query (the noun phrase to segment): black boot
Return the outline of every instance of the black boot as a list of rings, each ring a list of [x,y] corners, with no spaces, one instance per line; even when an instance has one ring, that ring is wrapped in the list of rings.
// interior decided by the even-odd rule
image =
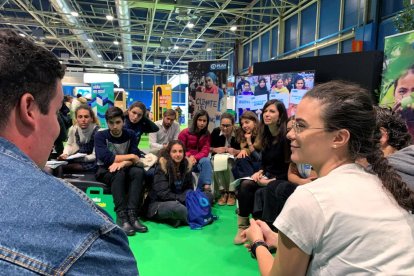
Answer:
[[[139,218],[138,218],[136,213],[135,210],[130,210],[129,209],[128,214],[129,221],[132,226],[136,232],[138,232],[143,233],[148,231],[148,229],[145,225],[140,222]]]
[[[126,211],[122,211],[117,213],[117,218],[116,222],[118,226],[120,226],[127,236],[131,236],[135,235],[135,230],[129,221],[127,212]]]

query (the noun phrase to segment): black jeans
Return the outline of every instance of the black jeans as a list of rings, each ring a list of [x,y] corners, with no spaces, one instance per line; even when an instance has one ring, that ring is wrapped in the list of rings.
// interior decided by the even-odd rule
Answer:
[[[151,203],[158,205],[157,212],[153,218],[157,220],[163,221],[164,220],[180,220],[183,224],[188,224],[187,219],[187,214],[188,214],[186,206],[181,203],[177,201],[167,201],[163,202],[157,202]]]
[[[96,174],[96,179],[107,184],[111,186],[111,192],[113,196],[115,208],[115,212],[119,212],[129,210],[134,210],[138,213],[140,205],[144,190],[144,177],[145,173],[143,168],[133,166],[129,167],[123,168],[121,170],[111,173],[108,169],[100,166]]]
[[[255,194],[258,189],[262,189],[264,187],[259,186],[256,182],[249,180],[242,180],[236,191],[236,195],[238,200],[239,208],[239,216],[243,217],[247,217],[251,214],[253,213],[254,204],[255,198]]]
[[[265,188],[260,190],[256,192],[254,202],[255,202],[254,206],[253,215],[255,218],[259,218],[264,221],[268,223],[273,228],[273,223],[281,212],[287,200],[297,187],[297,185],[285,180],[274,180],[268,184]]]

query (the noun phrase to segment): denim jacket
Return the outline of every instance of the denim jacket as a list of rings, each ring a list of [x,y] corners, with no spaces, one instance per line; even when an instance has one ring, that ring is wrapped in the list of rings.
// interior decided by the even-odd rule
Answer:
[[[137,265],[128,243],[127,237],[120,228],[113,223],[109,216],[93,203],[84,193],[68,183],[46,174],[12,143],[0,137],[0,275],[33,275],[37,274],[48,275],[138,275]]]

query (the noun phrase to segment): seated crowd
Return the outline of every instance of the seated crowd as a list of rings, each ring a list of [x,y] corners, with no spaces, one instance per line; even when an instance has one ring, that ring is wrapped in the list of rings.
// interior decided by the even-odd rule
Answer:
[[[279,264],[282,258],[296,258],[292,265],[286,265],[285,271],[309,269],[310,256],[315,257],[315,265],[326,257],[318,256],[310,241],[300,240],[308,237],[304,231],[300,235],[289,227],[296,227],[290,216],[299,215],[300,208],[318,208],[319,200],[307,203],[312,205],[298,205],[297,200],[308,200],[309,192],[321,185],[317,177],[326,182],[331,169],[338,167],[338,173],[343,174],[349,171],[363,177],[366,173],[356,165],[350,166],[352,159],[368,170],[384,169],[389,172],[391,178],[403,187],[407,187],[388,166],[376,164],[379,153],[369,153],[359,154],[346,151],[358,150],[351,145],[362,141],[353,142],[352,129],[330,135],[326,145],[317,147],[308,142],[305,135],[298,135],[308,130],[315,133],[324,131],[328,126],[309,127],[302,110],[311,115],[310,109],[315,102],[314,97],[318,97],[317,86],[299,106],[296,118],[288,118],[284,104],[277,100],[269,100],[264,106],[259,119],[254,112],[246,111],[240,116],[240,127],[235,127],[235,117],[229,113],[222,113],[220,120],[220,125],[210,133],[208,127],[210,119],[206,111],[196,111],[189,127],[180,132],[175,111],[171,109],[164,112],[163,119],[153,123],[145,117],[145,107],[140,103],[134,103],[125,116],[119,108],[109,108],[106,115],[109,130],[96,131],[99,127],[92,111],[89,107],[82,105],[75,110],[75,125],[69,129],[69,138],[63,153],[58,159],[64,160],[75,152],[88,154],[83,158],[62,167],[63,172],[70,172],[94,169],[90,162],[95,160],[95,150],[97,168],[96,179],[110,185],[114,200],[117,222],[127,235],[149,231],[141,222],[137,214],[144,215],[148,219],[167,223],[174,227],[188,224],[187,218],[186,195],[188,191],[198,189],[204,192],[212,205],[215,200],[218,205],[235,205],[238,200],[238,230],[234,240],[235,245],[251,242],[249,247],[259,260],[259,266],[263,274],[273,272],[275,266],[263,248],[276,247],[282,252],[290,246],[296,248],[297,253],[287,253],[276,258],[274,263]],[[378,141],[383,153],[401,176],[413,187],[413,174],[406,164],[414,162],[411,138],[402,119],[387,109],[375,107]],[[152,168],[153,182],[145,185],[143,164],[138,161],[146,154],[138,148],[138,141],[144,132],[149,132],[150,152],[157,155],[158,161]],[[294,193],[296,188],[313,182],[310,188]],[[322,235],[320,226],[307,225]],[[323,150],[331,140],[331,153]],[[312,224],[311,218],[320,220],[314,214],[304,222]],[[302,144],[309,147],[309,152],[301,150]],[[332,244],[334,239],[320,236]],[[371,179],[372,185],[382,180]],[[331,125],[332,131],[342,127]],[[334,154],[333,161],[329,161],[329,154]],[[338,227],[330,221],[330,227]],[[319,160],[318,155],[328,159]],[[198,173],[198,178],[194,178],[194,173]],[[132,121],[136,126],[131,129]],[[317,117],[308,118],[316,121]],[[148,190],[146,200],[144,193]]]
[[[233,205],[236,197],[239,206],[237,232],[233,243],[245,244],[257,261],[262,275],[342,275],[355,274],[414,275],[414,235],[413,146],[405,122],[391,111],[373,106],[370,94],[359,86],[339,81],[333,81],[318,85],[306,93],[298,105],[295,117],[289,120],[284,104],[277,100],[270,100],[265,103],[259,120],[254,112],[246,111],[240,118],[241,128],[234,127],[234,119],[230,114],[222,113],[219,127],[210,134],[208,127],[210,120],[206,111],[197,111],[189,127],[177,134],[173,113],[167,110],[162,121],[155,124],[147,118],[145,105],[139,102],[132,104],[126,114],[118,107],[110,107],[104,116],[109,129],[99,129],[94,115],[89,107],[81,104],[73,110],[74,124],[69,131],[69,139],[65,147],[58,150],[58,158],[67,161],[60,172],[94,172],[97,180],[110,185],[119,228],[79,190],[39,169],[44,167],[53,143],[59,135],[59,120],[63,105],[62,79],[66,70],[53,54],[29,40],[9,31],[0,31],[0,90],[2,113],[0,117],[0,139],[2,215],[1,256],[0,260],[1,272],[6,275],[34,274],[61,275],[109,274],[138,275],[137,264],[128,245],[127,235],[149,231],[139,220],[140,215],[178,227],[187,223],[186,194],[197,187],[210,201],[214,201],[214,190],[218,195],[218,205]],[[137,147],[144,132],[162,132],[152,137],[152,142],[159,145],[158,161],[153,168],[153,182],[145,181],[149,169],[143,163],[147,155]],[[193,172],[200,174],[195,184]],[[271,254],[271,248],[277,249],[276,257]],[[70,157],[80,152],[76,160]]]

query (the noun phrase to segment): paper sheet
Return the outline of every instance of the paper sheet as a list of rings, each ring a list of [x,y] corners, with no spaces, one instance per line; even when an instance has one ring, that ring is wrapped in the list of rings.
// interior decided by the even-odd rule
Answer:
[[[66,158],[66,160],[71,160],[84,157],[88,154],[82,153],[76,153],[72,155],[71,155]]]
[[[230,183],[229,186],[230,187],[234,190],[239,186],[241,181],[244,180],[254,180],[250,177],[242,177],[244,178],[240,178]]]
[[[65,161],[49,160],[51,161],[47,161],[46,166],[51,168],[54,169],[62,165],[65,165],[69,163]]]
[[[228,166],[228,160],[229,156],[226,154],[216,154],[215,156],[214,154],[214,158],[213,165],[214,171],[223,171],[227,170]]]

